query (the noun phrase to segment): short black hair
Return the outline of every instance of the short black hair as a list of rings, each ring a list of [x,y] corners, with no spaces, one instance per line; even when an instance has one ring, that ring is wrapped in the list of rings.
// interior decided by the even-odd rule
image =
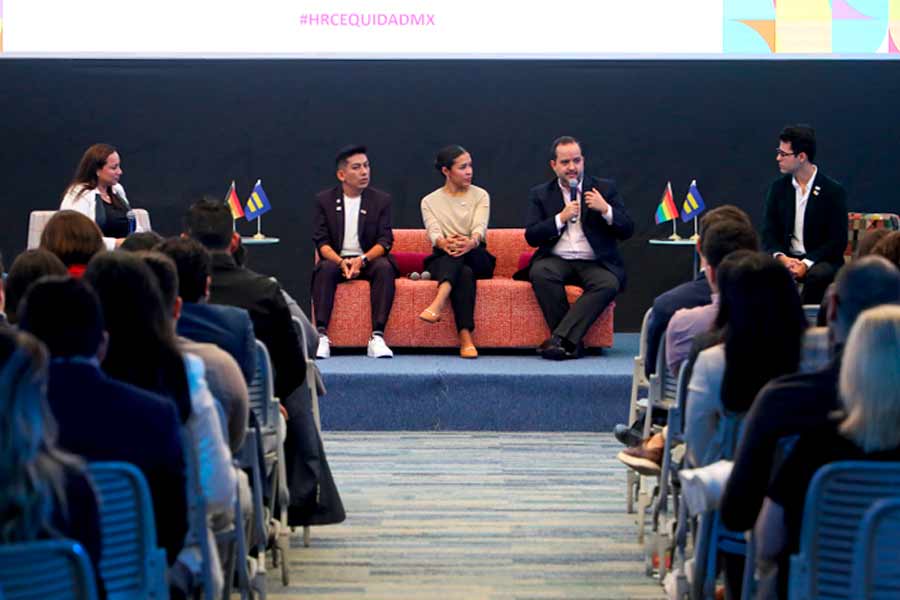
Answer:
[[[783,142],[790,143],[792,151],[798,156],[801,152],[806,154],[809,161],[814,162],[816,154],[816,142],[815,131],[811,126],[803,124],[786,126],[779,135],[779,140]]]
[[[557,138],[551,143],[549,158],[554,161],[557,159],[557,146],[562,145],[577,144],[581,148],[583,153],[583,148],[579,140],[571,136],[564,135]]]
[[[724,258],[733,252],[740,250],[759,251],[759,238],[752,226],[737,220],[724,220],[711,225],[701,239],[701,251],[707,262],[712,268],[717,268]]]
[[[153,231],[145,231],[143,232],[134,232],[127,236],[119,247],[120,250],[134,252],[145,250],[151,250],[164,239],[161,235]]]
[[[209,249],[214,251],[225,250],[229,247],[234,229],[234,224],[231,212],[227,205],[219,200],[209,197],[206,197],[190,206],[185,216],[184,227],[186,233]]]
[[[100,345],[105,327],[102,309],[98,296],[88,283],[81,279],[59,276],[45,276],[32,284],[19,306],[19,325],[21,329],[28,331],[45,343],[53,357],[94,357]]]
[[[340,169],[344,167],[349,157],[358,154],[367,154],[367,148],[363,145],[348,145],[339,150],[335,158],[335,165],[336,169]]]
[[[207,280],[211,271],[211,256],[207,249],[196,240],[190,238],[174,237],[165,240],[158,246],[158,250],[172,259],[176,267],[178,275],[178,293],[184,302],[198,303],[205,295]]]

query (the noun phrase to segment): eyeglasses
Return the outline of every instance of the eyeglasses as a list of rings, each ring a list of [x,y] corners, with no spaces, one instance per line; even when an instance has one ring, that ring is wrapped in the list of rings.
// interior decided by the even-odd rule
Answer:
[[[782,158],[790,156],[796,156],[796,152],[786,152],[782,150],[778,147],[775,151],[778,158]]]

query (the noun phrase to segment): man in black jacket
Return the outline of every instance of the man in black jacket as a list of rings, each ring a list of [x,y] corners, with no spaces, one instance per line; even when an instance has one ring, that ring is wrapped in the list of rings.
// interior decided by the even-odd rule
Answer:
[[[232,216],[226,204],[215,200],[201,200],[189,208],[185,224],[186,233],[204,245],[213,255],[209,303],[241,307],[247,310],[253,323],[256,337],[266,345],[270,355],[274,372],[274,390],[287,414],[287,437],[285,441],[286,464],[291,501],[288,523],[293,526],[342,522],[344,518],[344,510],[332,478],[314,422],[310,404],[303,401],[301,386],[305,379],[305,362],[293,325],[291,315],[280,286],[274,279],[239,266],[231,255],[239,243],[239,236],[233,229]]]
[[[815,164],[816,148],[815,132],[811,127],[803,125],[785,127],[779,136],[779,146],[776,150],[776,160],[783,176],[772,183],[767,194],[762,235],[764,248],[785,265],[798,282],[803,282],[802,300],[804,304],[819,304],[838,270],[844,263],[843,254],[847,244],[847,201],[845,189],[836,181],[819,172]]]
[[[634,226],[617,191],[614,180],[585,176],[581,145],[575,138],[564,136],[552,142],[549,163],[556,175],[553,179],[530,189],[527,222],[525,236],[529,244],[538,248],[526,271],[552,336],[538,348],[542,358],[557,360],[579,357],[582,349],[581,340],[589,328],[624,286],[626,278],[624,264],[617,248],[617,241],[627,239],[632,235]],[[585,292],[570,308],[565,291],[565,284],[580,285]]]

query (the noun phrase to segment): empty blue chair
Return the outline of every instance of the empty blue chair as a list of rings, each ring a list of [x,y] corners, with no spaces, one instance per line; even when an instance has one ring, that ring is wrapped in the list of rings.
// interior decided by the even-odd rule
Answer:
[[[144,476],[133,464],[121,462],[94,462],[88,464],[88,470],[101,499],[99,504],[103,547],[100,568],[100,572],[110,600],[145,599],[168,599],[168,588],[166,582],[166,552],[157,546],[154,515],[150,493]]]
[[[857,530],[867,510],[878,500],[897,496],[900,491],[900,463],[867,461],[841,461],[826,465],[818,470],[812,480],[805,500],[799,553],[790,557],[789,596],[792,600],[854,598],[851,592],[851,579]]]
[[[97,596],[93,570],[86,552],[78,543],[71,540],[49,540],[0,545],[0,599],[9,600],[95,600]]]
[[[851,585],[851,595],[855,598],[865,598],[873,600],[894,600],[900,597],[900,490],[896,490],[898,497],[878,501],[865,513],[857,535],[854,557],[853,573]]]

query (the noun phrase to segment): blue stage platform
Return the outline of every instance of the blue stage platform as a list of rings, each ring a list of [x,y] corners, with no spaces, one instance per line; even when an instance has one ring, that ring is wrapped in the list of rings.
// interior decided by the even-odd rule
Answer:
[[[464,360],[453,354],[407,354],[401,351],[392,359],[370,359],[356,352],[318,361],[329,393],[320,399],[323,430],[339,431],[609,431],[613,424],[626,421],[634,356],[638,350],[638,334],[616,334],[614,348],[573,361],[555,362],[543,360],[531,351],[513,354],[484,353],[476,360]]]

